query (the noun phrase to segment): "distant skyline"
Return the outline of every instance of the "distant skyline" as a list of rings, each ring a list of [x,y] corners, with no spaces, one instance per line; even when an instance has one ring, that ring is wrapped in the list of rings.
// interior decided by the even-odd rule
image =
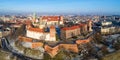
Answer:
[[[80,14],[80,13],[84,14],[85,13],[92,13],[101,14],[108,13],[113,14],[111,13],[116,14],[120,14],[120,0],[0,0],[0,12],[32,12],[47,13],[64,13],[62,14],[67,13]]]

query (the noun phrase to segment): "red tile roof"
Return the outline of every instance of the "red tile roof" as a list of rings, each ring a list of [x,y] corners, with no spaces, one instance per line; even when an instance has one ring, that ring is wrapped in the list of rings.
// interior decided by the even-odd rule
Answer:
[[[37,28],[30,27],[29,29],[28,27],[28,30],[36,32],[44,32],[43,29]]]
[[[61,20],[60,17],[61,16],[44,16],[43,15],[42,20],[53,21],[57,21]]]
[[[65,27],[61,29],[63,30],[73,30],[81,27],[77,26],[73,26],[71,27]]]

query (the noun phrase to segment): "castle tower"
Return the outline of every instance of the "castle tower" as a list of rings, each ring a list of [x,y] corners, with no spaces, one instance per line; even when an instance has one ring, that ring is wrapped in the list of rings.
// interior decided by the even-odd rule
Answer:
[[[90,20],[88,21],[88,25],[89,29],[88,27],[89,31],[92,31],[92,21]]]
[[[63,18],[63,16],[60,16],[60,19],[59,24],[63,24],[64,23]]]
[[[50,41],[56,41],[56,30],[54,26],[51,26],[50,29]]]

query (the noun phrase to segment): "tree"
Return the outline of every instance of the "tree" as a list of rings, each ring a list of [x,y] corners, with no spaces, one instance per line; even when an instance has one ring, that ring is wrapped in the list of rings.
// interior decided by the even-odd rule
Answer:
[[[99,33],[97,33],[93,35],[93,39],[95,43],[99,43],[103,42],[103,38],[101,34]]]
[[[16,38],[20,35],[25,35],[25,25],[22,25],[22,26],[16,29],[15,27],[16,30],[13,32],[12,31],[12,35],[10,37],[14,39],[15,38]]]
[[[72,56],[70,52],[68,52],[63,49],[61,49],[59,53],[53,58],[49,57],[51,56],[46,53],[44,55],[44,60],[63,60],[68,59],[66,60],[71,60]]]
[[[113,44],[113,47],[117,50],[119,50],[120,48],[120,35],[119,38],[118,36],[116,40],[117,42]]]

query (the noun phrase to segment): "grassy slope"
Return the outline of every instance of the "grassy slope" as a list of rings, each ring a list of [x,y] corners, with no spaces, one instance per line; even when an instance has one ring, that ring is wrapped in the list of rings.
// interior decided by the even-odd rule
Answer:
[[[102,60],[120,60],[120,50],[116,52],[105,56],[105,57],[102,58]]]

